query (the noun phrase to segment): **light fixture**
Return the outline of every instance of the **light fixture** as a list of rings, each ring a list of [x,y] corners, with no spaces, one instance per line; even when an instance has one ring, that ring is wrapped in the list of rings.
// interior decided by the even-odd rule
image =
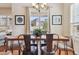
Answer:
[[[34,9],[38,10],[43,9],[47,10],[46,9],[48,8],[47,3],[33,3],[32,5]]]

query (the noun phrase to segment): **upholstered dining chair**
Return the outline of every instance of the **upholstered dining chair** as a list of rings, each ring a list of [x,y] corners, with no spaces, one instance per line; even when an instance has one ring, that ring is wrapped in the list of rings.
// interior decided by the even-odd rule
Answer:
[[[31,35],[29,34],[23,34],[24,40],[25,45],[23,51],[23,55],[37,55],[37,50],[36,52],[37,46],[36,48],[37,44],[36,44],[31,41]]]
[[[54,46],[59,44],[55,43],[55,41],[53,41],[55,35],[59,40],[59,36],[56,34],[46,34],[46,46],[43,46],[42,49],[46,55],[54,55],[57,49],[57,48]],[[55,45],[54,45],[54,44],[55,44]]]
[[[66,36],[65,37],[69,38],[69,41],[67,42],[59,42],[57,48],[59,51],[59,55],[60,55],[62,50],[65,51],[65,54],[68,55],[68,51],[70,51],[74,54],[73,55],[75,54],[74,50],[73,41],[72,37]],[[67,44],[64,44],[65,43]]]
[[[16,37],[15,38],[14,40],[9,42],[8,40],[8,43],[7,51],[10,50],[11,52],[12,55],[14,51],[17,50],[19,55],[21,54],[22,48],[21,50],[24,40],[22,36],[23,35],[20,35]],[[9,39],[5,39],[7,40]]]

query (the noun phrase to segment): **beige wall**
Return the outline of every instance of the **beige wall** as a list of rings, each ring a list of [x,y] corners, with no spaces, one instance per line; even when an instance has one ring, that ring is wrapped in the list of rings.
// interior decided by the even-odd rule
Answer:
[[[50,10],[50,19],[49,17],[50,21],[50,32],[52,33],[56,33],[62,35],[70,35],[70,4],[66,4],[60,3],[61,4],[54,3],[52,7],[48,10]],[[52,25],[52,15],[62,15],[62,25]],[[36,12],[35,9],[34,11]],[[32,10],[33,12],[33,9]]]
[[[53,4],[53,6],[54,7],[50,8],[50,24],[51,30],[50,28],[51,32],[52,33],[62,34],[62,25],[52,25],[52,15],[62,15],[63,17],[63,4]],[[63,20],[63,19],[62,18],[62,20]]]
[[[11,26],[12,30],[12,35],[16,35],[23,34],[27,32],[29,32],[29,28],[28,27],[30,26],[27,26],[29,22],[27,19],[29,19],[29,9],[24,6],[22,5],[24,4],[19,3],[21,4],[17,3],[19,4],[16,3],[14,4],[12,4],[11,7],[0,7],[0,15],[10,15],[12,18],[12,22]],[[25,25],[15,25],[15,15],[25,15]]]
[[[12,4],[12,11],[13,23],[13,29],[12,27],[13,31],[13,35],[15,35],[24,34],[25,32],[25,30],[24,25],[15,25],[15,15],[25,15],[26,16],[26,11],[25,7],[21,6],[21,4]],[[26,17],[25,18],[26,21]]]
[[[63,33],[61,34],[66,35],[70,35],[70,28],[71,30],[70,26],[71,14],[70,16],[71,12],[71,8],[70,10],[71,6],[71,4],[64,4],[64,8],[63,19],[63,31],[62,29]]]
[[[55,4],[54,3],[53,8],[50,8],[50,24],[51,30],[50,28],[51,32],[52,33],[56,33],[62,35],[70,35],[70,5],[72,4]],[[52,15],[62,15],[62,25],[52,25]]]
[[[51,33],[56,33],[62,35],[70,35],[70,5],[72,4],[54,4],[52,9],[51,7],[50,10],[50,23],[51,21],[50,25],[51,29]],[[62,25],[52,25],[52,15],[62,15]]]
[[[9,7],[0,7],[0,15],[11,15],[11,8]]]
[[[70,8],[69,4],[56,4],[58,3],[52,5],[54,6],[51,8],[50,9],[50,24],[51,30],[50,28],[51,32],[51,33],[55,33],[63,35],[69,35],[70,33],[70,25],[69,27],[70,23],[69,25],[70,21],[69,22],[70,18]],[[30,19],[28,18],[30,17],[29,14],[29,8],[27,8],[20,4],[12,4],[12,7],[10,8],[0,8],[0,14],[12,15],[13,20],[13,24],[11,24],[12,26],[13,31],[13,35],[15,35],[27,32],[28,34],[30,30],[30,29],[29,25],[30,27],[29,23]],[[52,15],[62,15],[63,18],[62,19],[63,23],[62,21],[62,25],[52,25]],[[25,20],[26,24],[25,22],[26,25],[15,25],[15,15],[25,15]]]

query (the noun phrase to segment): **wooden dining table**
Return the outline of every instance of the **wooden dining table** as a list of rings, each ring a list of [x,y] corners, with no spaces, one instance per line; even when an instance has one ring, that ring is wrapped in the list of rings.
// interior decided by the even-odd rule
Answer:
[[[43,35],[40,40],[40,37],[35,38],[34,36],[31,36],[30,40],[31,38],[31,41],[36,41],[38,46],[38,55],[41,55],[40,45],[41,45],[40,41],[42,40],[46,40],[46,35]],[[8,41],[14,41],[23,40],[25,38],[22,37],[18,39],[18,36],[6,36],[6,46],[8,46]],[[68,38],[64,36],[59,35],[59,39],[56,37],[53,38],[53,41],[64,41],[65,42],[69,41],[69,38]],[[68,43],[64,43],[66,44]],[[49,49],[51,49],[50,47]]]

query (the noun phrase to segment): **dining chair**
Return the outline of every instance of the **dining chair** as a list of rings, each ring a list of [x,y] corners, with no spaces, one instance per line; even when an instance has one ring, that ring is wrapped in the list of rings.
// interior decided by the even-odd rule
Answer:
[[[37,55],[36,47],[37,45],[35,43],[31,42],[31,35],[29,34],[25,34],[23,35],[24,39],[25,46],[23,51],[23,55]]]
[[[17,50],[19,55],[21,54],[22,48],[21,50],[24,40],[22,36],[23,35],[18,35],[20,36],[16,36],[18,37],[14,39],[17,39],[9,42],[8,40],[8,45],[7,50],[10,50],[12,55],[14,51]],[[6,38],[6,40],[7,40],[7,39]],[[10,44],[9,45],[9,43],[10,43]]]
[[[59,51],[58,55],[59,54],[60,56],[61,52],[61,51],[65,51],[65,54],[68,55],[68,51],[70,51],[74,54],[73,55],[75,54],[73,43],[73,41],[72,37],[66,36],[65,37],[69,38],[69,41],[67,42],[59,42],[57,48]],[[65,45],[65,43],[66,43],[66,44]]]
[[[57,49],[54,44],[58,44],[54,42],[56,41],[53,41],[55,35],[59,40],[59,36],[56,34],[46,34],[46,46],[43,46],[42,49],[43,50],[45,54],[50,55],[54,55]]]

